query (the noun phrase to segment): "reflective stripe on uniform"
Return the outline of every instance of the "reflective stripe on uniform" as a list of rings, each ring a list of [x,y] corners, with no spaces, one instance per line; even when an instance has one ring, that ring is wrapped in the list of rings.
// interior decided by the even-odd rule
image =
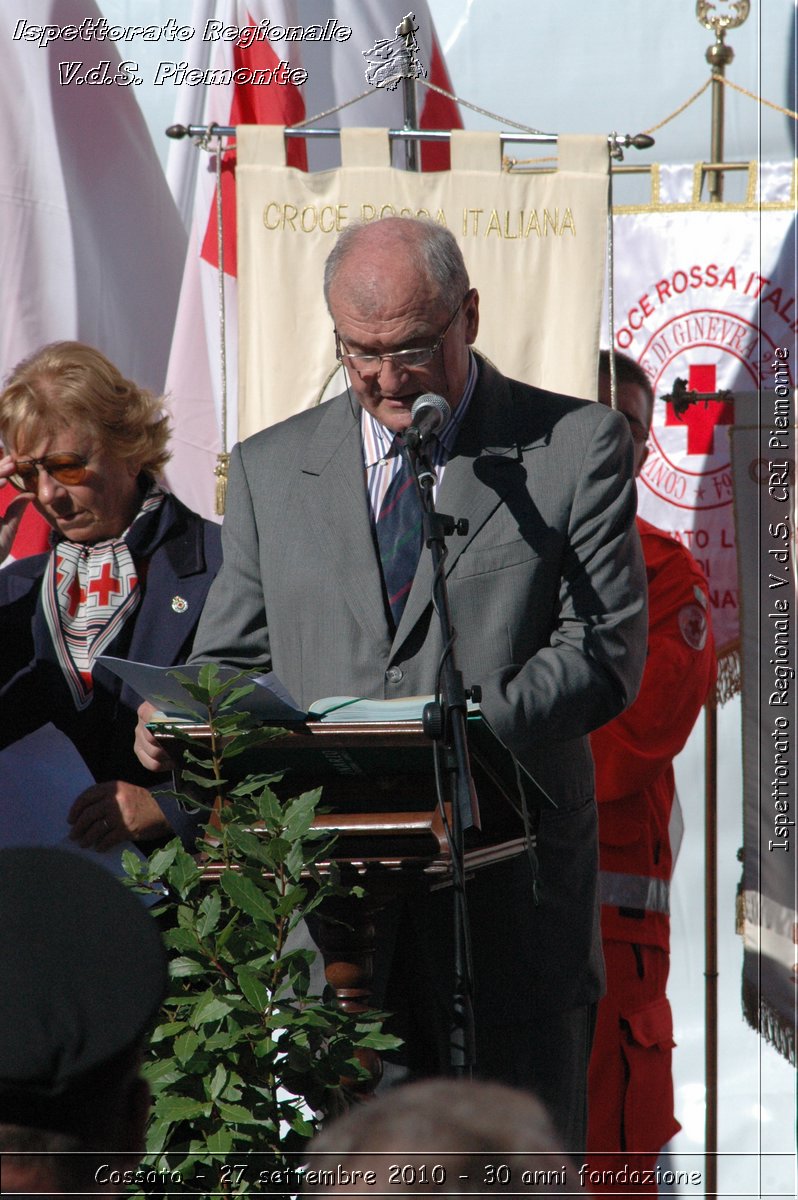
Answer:
[[[669,885],[667,881],[655,878],[615,872],[599,871],[599,890],[600,904],[605,905],[642,909],[652,912],[669,914]]]

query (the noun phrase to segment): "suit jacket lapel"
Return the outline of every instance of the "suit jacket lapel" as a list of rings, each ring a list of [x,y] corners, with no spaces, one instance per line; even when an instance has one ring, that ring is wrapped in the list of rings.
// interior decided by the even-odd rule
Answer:
[[[167,495],[162,509],[141,609],[135,621],[129,656],[136,661],[174,663],[189,633],[196,626],[211,580],[207,572],[203,536],[203,523],[198,519],[187,521],[173,496]],[[183,531],[176,534],[175,526],[182,517]]]
[[[513,404],[512,383],[479,358],[479,376],[475,391],[445,470],[436,505],[437,511],[468,521],[469,529],[466,537],[455,534],[447,539],[446,572],[448,576],[471,541],[502,503],[513,482],[513,475],[524,451],[546,443],[549,434],[537,429],[533,412],[529,413],[529,420],[520,421]],[[432,557],[424,547],[418,571],[397,633],[396,648],[423,615],[430,601],[433,577]]]
[[[308,528],[315,540],[316,551],[327,561],[329,573],[355,618],[371,638],[380,641],[388,638],[388,625],[384,606],[381,573],[373,536],[364,478],[364,467],[359,421],[350,411],[348,397],[342,396],[325,404],[323,412],[302,464],[303,501],[307,512]]]

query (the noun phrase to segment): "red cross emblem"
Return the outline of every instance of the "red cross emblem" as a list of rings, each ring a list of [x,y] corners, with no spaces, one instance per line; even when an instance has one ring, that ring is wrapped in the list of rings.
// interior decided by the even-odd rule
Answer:
[[[103,606],[108,606],[111,594],[118,594],[121,590],[120,581],[112,575],[111,564],[107,562],[102,565],[100,576],[89,583],[88,588],[89,594],[100,596],[99,603]]]
[[[72,579],[67,589],[65,594],[68,600],[67,615],[71,618],[75,616],[78,610],[79,605],[85,602],[86,597],[85,591],[81,588],[77,574]],[[57,587],[60,589],[64,581],[65,576],[61,569],[61,559],[59,558],[58,563],[56,581]]]
[[[698,402],[691,404],[680,417],[676,412],[670,399],[666,404],[666,427],[680,426],[687,428],[687,454],[692,455],[709,455],[714,453],[714,426],[733,424],[733,405],[731,401]],[[712,364],[692,364],[689,368],[688,390],[708,394],[717,392],[716,379],[716,366]]]

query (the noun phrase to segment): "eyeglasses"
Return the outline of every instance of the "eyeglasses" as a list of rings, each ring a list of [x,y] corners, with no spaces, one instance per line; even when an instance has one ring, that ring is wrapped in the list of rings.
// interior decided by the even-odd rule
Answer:
[[[444,328],[430,347],[410,348],[384,354],[353,354],[342,350],[342,342],[337,330],[335,330],[336,350],[336,357],[339,362],[353,369],[362,376],[379,375],[384,361],[389,360],[398,370],[413,370],[427,365],[437,353],[469,294],[470,290],[464,296],[457,306]]]
[[[38,490],[39,468],[43,468],[50,477],[59,483],[67,485],[75,485],[81,483],[87,475],[88,460],[83,456],[73,453],[54,453],[38,459],[25,459],[17,462],[15,472],[8,477],[13,486],[20,491],[34,493]]]

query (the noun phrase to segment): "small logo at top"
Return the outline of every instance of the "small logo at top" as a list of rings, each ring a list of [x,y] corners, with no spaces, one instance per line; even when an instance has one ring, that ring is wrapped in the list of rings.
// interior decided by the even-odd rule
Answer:
[[[394,90],[402,79],[413,79],[426,77],[427,71],[418,58],[419,47],[416,37],[418,27],[415,22],[415,14],[410,11],[396,28],[394,39],[377,39],[371,48],[362,52],[367,61],[365,77],[369,85]]]

